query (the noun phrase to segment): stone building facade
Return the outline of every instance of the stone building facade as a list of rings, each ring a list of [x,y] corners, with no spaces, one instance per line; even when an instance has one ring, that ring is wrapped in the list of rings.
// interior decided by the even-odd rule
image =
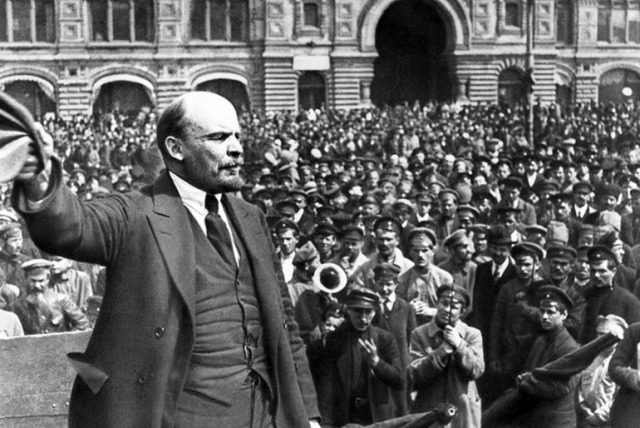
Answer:
[[[290,110],[326,105],[331,108],[353,108],[388,102],[411,101],[412,94],[421,101],[433,99],[462,99],[474,102],[516,102],[522,96],[526,54],[527,1],[534,2],[534,94],[544,102],[624,101],[637,99],[640,89],[640,0],[7,0],[0,0],[0,87],[16,96],[38,114],[53,110],[64,116],[117,108],[130,110],[146,103],[160,109],[177,95],[195,89],[215,90],[245,106],[263,111]]]

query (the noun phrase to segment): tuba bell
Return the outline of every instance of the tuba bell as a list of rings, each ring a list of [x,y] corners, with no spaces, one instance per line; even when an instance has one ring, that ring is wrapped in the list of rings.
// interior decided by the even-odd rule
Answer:
[[[347,283],[347,279],[346,274],[342,268],[338,265],[333,263],[322,263],[315,271],[313,278],[313,282],[317,290],[323,291],[330,294],[337,293],[344,289]]]

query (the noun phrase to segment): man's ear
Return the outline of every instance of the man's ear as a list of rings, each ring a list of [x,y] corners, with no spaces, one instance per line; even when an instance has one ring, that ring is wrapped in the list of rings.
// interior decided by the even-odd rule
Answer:
[[[167,152],[170,157],[177,161],[184,161],[183,144],[182,140],[172,136],[167,136],[164,143]]]

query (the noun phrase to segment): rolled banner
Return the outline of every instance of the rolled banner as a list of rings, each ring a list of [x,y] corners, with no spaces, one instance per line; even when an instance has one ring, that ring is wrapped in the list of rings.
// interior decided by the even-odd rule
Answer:
[[[4,92],[0,92],[0,183],[11,181],[18,175],[27,160],[29,153],[33,150],[40,161],[40,167],[43,168],[43,160],[41,148],[42,144],[34,126],[34,120],[30,112],[21,104]]]

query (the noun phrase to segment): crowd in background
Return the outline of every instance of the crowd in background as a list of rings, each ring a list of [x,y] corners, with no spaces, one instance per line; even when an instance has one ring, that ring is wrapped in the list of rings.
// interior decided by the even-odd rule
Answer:
[[[258,113],[246,111],[240,115],[246,182],[239,196],[259,206],[266,215],[294,306],[302,337],[307,346],[324,420],[331,426],[379,421],[430,408],[446,398],[461,410],[455,426],[479,427],[480,413],[513,386],[545,403],[536,407],[516,426],[610,426],[609,411],[617,394],[639,393],[640,387],[629,385],[625,370],[607,372],[610,360],[628,368],[631,358],[613,357],[614,346],[606,347],[582,375],[547,384],[531,376],[532,371],[610,331],[619,333],[640,319],[640,179],[639,113],[632,104],[614,106],[585,103],[562,109],[555,105],[534,107],[534,143],[526,140],[525,110],[517,106],[433,104],[361,109]],[[75,263],[37,250],[10,206],[11,182],[0,186],[0,320],[12,318],[12,328],[0,329],[0,336],[89,329],[97,316],[106,273],[102,267]],[[154,180],[163,166],[156,144],[156,112],[143,110],[136,118],[113,113],[98,117],[78,115],[68,120],[51,116],[41,119],[65,168],[65,182],[82,200],[91,201],[140,189]],[[379,357],[390,367],[376,374],[376,391],[360,390],[361,398],[338,411],[330,379],[338,375],[323,365],[350,342],[339,335],[344,324],[356,325],[355,308],[372,316],[365,327],[391,331],[393,338]],[[317,267],[331,262],[347,282],[345,289],[334,294],[318,290]],[[371,411],[385,387],[392,398],[380,412]],[[362,293],[349,304],[349,291]],[[552,349],[550,343],[565,344]]]

